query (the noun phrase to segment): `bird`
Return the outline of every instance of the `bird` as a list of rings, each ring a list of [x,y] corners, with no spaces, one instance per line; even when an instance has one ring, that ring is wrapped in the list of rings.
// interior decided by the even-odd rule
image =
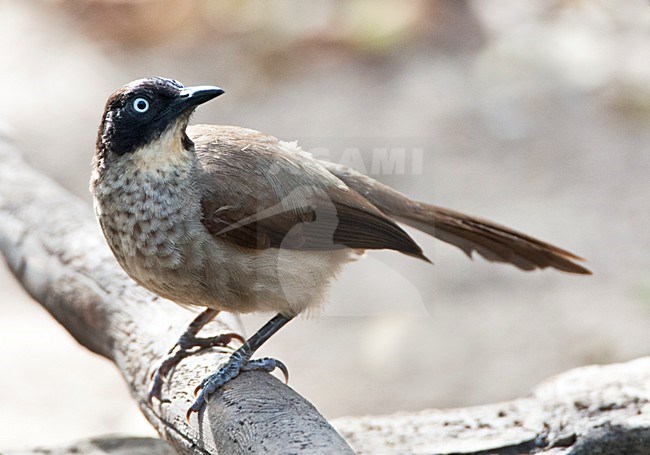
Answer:
[[[203,308],[153,373],[148,399],[160,398],[161,388],[174,365],[197,348],[226,347],[235,339],[241,344],[215,372],[201,381],[187,416],[200,411],[208,398],[242,371],[280,369],[288,379],[288,370],[281,361],[271,358],[252,359],[256,350],[294,317],[323,303],[326,291],[343,266],[355,260],[367,250],[389,249],[430,263],[418,244],[398,223],[405,224],[459,248],[471,258],[474,252],[492,262],[509,263],[525,271],[550,268],[574,274],[592,273],[579,263],[584,259],[568,251],[491,221],[412,199],[378,181],[341,164],[318,160],[297,145],[251,129],[236,126],[188,125],[195,108],[225,93],[217,86],[186,87],[174,79],[154,77],[132,81],[114,92],[107,100],[98,131],[90,185],[96,216],[107,242],[120,266],[133,280],[155,294],[189,308]],[[197,337],[200,330],[221,311],[236,313],[271,312],[277,314],[248,339],[232,332],[206,338]]]

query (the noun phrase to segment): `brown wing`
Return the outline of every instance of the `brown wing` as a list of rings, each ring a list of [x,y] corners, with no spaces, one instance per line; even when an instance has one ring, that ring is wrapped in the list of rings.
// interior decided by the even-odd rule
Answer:
[[[203,224],[213,235],[249,248],[276,248],[321,251],[345,248],[366,249],[392,249],[427,260],[420,248],[405,231],[360,195],[347,186],[294,144],[281,142],[274,138],[251,130],[241,128],[198,125],[188,129],[189,136],[195,143],[201,171],[197,177],[202,189]]]

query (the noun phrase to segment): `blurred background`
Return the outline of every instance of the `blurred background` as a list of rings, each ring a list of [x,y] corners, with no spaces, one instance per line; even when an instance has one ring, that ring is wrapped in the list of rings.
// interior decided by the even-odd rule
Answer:
[[[294,321],[270,341],[259,354],[281,358],[291,369],[291,386],[312,402],[327,418],[478,404],[519,397],[550,376],[579,365],[616,362],[650,354],[650,8],[646,0],[412,1],[390,0],[262,1],[81,0],[0,1],[0,128],[10,132],[31,163],[91,205],[87,188],[97,126],[108,94],[132,79],[157,75],[172,77],[187,85],[218,84],[228,93],[198,110],[194,121],[238,125],[258,129],[356,167],[414,197],[497,221],[559,245],[587,258],[592,277],[571,276],[554,271],[524,273],[512,267],[467,259],[460,251],[414,232],[435,266],[388,252],[372,252],[341,274],[322,313]],[[105,433],[154,434],[130,397],[116,367],[82,348],[20,288],[4,265],[0,263],[0,429],[0,449],[56,444]],[[382,147],[407,158],[405,168],[372,167],[372,160]],[[267,320],[266,314],[243,317],[249,334]]]

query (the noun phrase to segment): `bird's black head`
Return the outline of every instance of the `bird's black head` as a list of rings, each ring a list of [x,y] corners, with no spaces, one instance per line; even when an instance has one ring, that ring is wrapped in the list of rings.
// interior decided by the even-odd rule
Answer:
[[[119,155],[133,152],[155,140],[171,128],[181,128],[184,145],[188,146],[192,144],[185,134],[185,128],[192,112],[199,105],[225,93],[221,88],[211,86],[185,87],[176,80],[159,77],[133,81],[119,89],[109,97],[98,133],[97,146],[98,153],[104,155],[109,151]]]

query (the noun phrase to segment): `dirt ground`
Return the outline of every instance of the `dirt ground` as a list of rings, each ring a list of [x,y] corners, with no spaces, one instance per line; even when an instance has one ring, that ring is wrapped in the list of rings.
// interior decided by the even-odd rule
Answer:
[[[179,23],[152,30],[119,25],[115,15],[99,21],[99,13],[72,0],[56,2],[0,2],[0,128],[9,130],[30,161],[90,204],[87,184],[96,131],[105,100],[114,89],[133,79],[157,74],[173,77],[187,84],[215,84],[226,88],[226,95],[198,110],[194,121],[248,126],[300,144],[340,162],[358,155],[368,170],[378,149],[405,150],[406,170],[374,176],[414,197],[501,222],[585,256],[593,277],[572,276],[553,271],[524,273],[512,267],[467,259],[460,251],[414,232],[435,266],[388,252],[374,252],[349,267],[336,283],[322,313],[294,321],[270,341],[259,354],[280,358],[290,367],[291,385],[329,418],[486,403],[520,396],[548,377],[575,366],[622,361],[650,354],[650,64],[650,9],[645,1],[558,2],[554,9],[541,0],[516,3],[497,0],[466,3],[465,17],[441,38],[427,19],[414,19],[422,1],[402,10],[387,0],[376,4],[400,10],[391,15],[360,0],[337,24],[347,24],[348,34],[335,35],[324,18],[342,5],[334,0],[309,13],[295,3],[276,1],[272,17],[246,9],[226,31],[226,19],[194,29],[192,12],[170,11]],[[56,444],[105,433],[152,434],[113,365],[79,347],[16,283],[4,265],[0,263],[0,429],[0,449]],[[269,315],[244,316],[249,334],[259,327]],[[365,30],[394,31],[377,37],[361,33]]]

